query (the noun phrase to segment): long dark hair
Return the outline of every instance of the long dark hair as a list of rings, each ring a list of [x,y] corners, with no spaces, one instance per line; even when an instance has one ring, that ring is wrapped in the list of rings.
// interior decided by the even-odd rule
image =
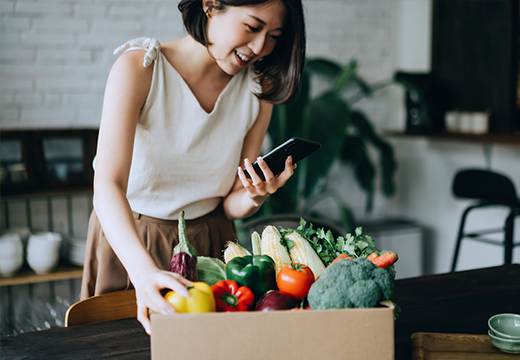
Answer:
[[[304,16],[301,0],[215,0],[211,6],[212,9],[223,10],[227,6],[239,6],[256,5],[271,1],[280,1],[286,6],[286,17],[284,30],[273,51],[268,55],[254,63],[254,68],[263,90],[261,94],[256,94],[258,98],[276,104],[284,103],[290,99],[297,91],[302,73],[305,60],[306,38]],[[181,0],[178,7],[182,14],[184,25],[188,33],[197,41],[206,46],[208,45],[206,34],[207,17],[203,10],[203,0]]]

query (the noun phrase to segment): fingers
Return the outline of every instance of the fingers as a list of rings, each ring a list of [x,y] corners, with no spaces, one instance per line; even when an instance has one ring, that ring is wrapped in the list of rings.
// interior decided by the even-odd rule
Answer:
[[[184,297],[190,297],[186,287],[192,285],[192,282],[186,279],[178,274],[165,271],[161,274],[165,276],[160,278],[163,280],[159,282],[160,288],[167,288],[172,290]]]
[[[264,159],[260,157],[257,159],[257,163],[264,175],[265,181],[261,180],[248,158],[244,159],[244,166],[250,175],[250,179],[247,178],[242,168],[238,166],[238,175],[244,187],[251,197],[264,197],[274,193],[285,184],[288,179],[293,175],[293,171],[296,166],[297,165],[292,163],[292,157],[288,156],[285,162],[285,168],[283,172],[275,176]]]
[[[244,163],[247,170],[250,175],[251,179],[253,185],[257,186],[263,182],[254,169],[249,159],[247,157],[245,160],[244,158]]]
[[[254,188],[254,187],[248,178],[246,177],[244,172],[241,166],[239,166],[238,169],[238,175],[244,188],[249,191]]]
[[[278,183],[278,188],[283,186],[289,179],[294,173],[294,169],[296,168],[296,164],[292,164],[292,158],[290,155],[286,160],[285,164],[285,168],[283,172],[277,177]]]
[[[149,335],[151,335],[151,324],[150,320],[148,316],[148,308],[140,303],[141,302],[137,302],[138,307],[137,310],[137,318],[139,322],[140,322],[147,333]]]
[[[244,159],[244,165],[250,176],[249,180],[245,175],[243,170],[239,165],[238,170],[238,175],[244,187],[251,196],[258,196],[265,195],[266,191],[265,190],[265,186],[264,181],[262,181],[255,170],[248,158]]]
[[[168,314],[175,313],[175,310],[171,304],[161,295],[160,290],[165,288],[170,289],[182,296],[189,297],[189,293],[186,287],[192,284],[192,282],[177,274],[165,271],[160,271],[151,277],[145,285],[136,289],[136,298],[138,307],[137,312],[137,318],[147,333],[151,335],[151,324],[148,315],[149,310],[156,313]]]
[[[274,179],[275,177],[265,161],[262,157],[258,157],[257,160],[257,162],[264,175],[265,180],[267,183],[271,183]]]
[[[187,298],[190,296],[186,287],[192,284],[192,282],[177,274],[169,272],[163,271],[158,278],[157,284],[157,288],[153,291],[147,294],[150,301],[153,307],[152,308],[154,311],[163,313],[164,314],[174,313],[176,311],[171,304],[161,295],[160,290],[166,288],[172,290],[181,296]]]

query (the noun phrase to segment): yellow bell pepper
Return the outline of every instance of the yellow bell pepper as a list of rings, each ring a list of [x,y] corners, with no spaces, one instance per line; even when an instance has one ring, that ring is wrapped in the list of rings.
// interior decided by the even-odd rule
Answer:
[[[196,313],[215,312],[215,302],[213,293],[210,286],[203,282],[195,282],[187,288],[190,295],[190,297],[186,298],[172,291],[168,292],[165,296],[165,298],[175,309],[179,313]]]

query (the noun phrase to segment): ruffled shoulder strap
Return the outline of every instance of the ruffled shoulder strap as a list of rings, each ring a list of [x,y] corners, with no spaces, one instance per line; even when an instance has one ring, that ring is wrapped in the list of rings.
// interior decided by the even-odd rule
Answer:
[[[125,52],[138,49],[147,51],[144,58],[143,65],[146,68],[156,59],[160,50],[161,45],[156,39],[152,38],[141,37],[134,39],[128,41],[114,50],[114,55],[122,51],[126,51]]]

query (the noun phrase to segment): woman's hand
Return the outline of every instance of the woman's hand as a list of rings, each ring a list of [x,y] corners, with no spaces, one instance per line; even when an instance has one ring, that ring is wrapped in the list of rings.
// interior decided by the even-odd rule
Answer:
[[[180,275],[172,272],[157,269],[153,271],[141,273],[138,280],[133,284],[136,291],[137,313],[137,318],[144,328],[147,333],[151,336],[151,324],[148,313],[153,312],[165,314],[174,313],[176,309],[161,295],[160,290],[165,289],[170,289],[187,298],[189,294],[186,287],[193,283]]]
[[[262,180],[255,171],[249,159],[247,158],[243,161],[246,169],[250,175],[250,179],[247,178],[242,168],[238,166],[238,174],[243,186],[246,190],[248,195],[255,204],[257,206],[261,205],[269,195],[274,193],[285,184],[288,179],[293,175],[293,171],[297,165],[292,163],[292,158],[290,155],[285,162],[285,168],[283,172],[275,176],[272,172],[263,158],[259,157],[257,162],[264,175],[265,181]]]

